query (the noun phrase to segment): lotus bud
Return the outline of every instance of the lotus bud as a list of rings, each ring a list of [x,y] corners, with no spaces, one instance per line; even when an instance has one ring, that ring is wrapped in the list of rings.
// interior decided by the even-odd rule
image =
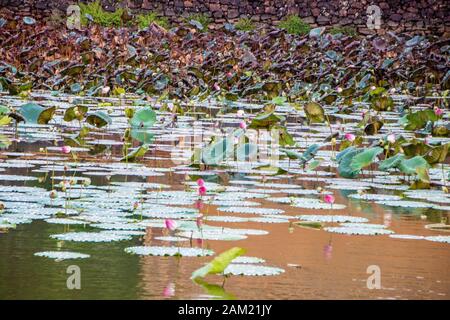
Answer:
[[[247,126],[245,122],[246,121],[241,121],[239,125],[240,128],[244,130],[248,127]]]
[[[106,86],[102,87],[101,91],[102,95],[106,95],[110,92],[111,88],[109,86]]]
[[[444,112],[443,109],[439,108],[440,107],[435,107],[434,110],[435,115],[439,117],[441,117],[442,116]]]
[[[61,147],[61,152],[65,154],[69,154],[71,151],[71,147],[69,146],[65,146]]]
[[[329,194],[325,195],[324,199],[326,203],[331,204],[333,204],[335,201],[335,199],[333,195]]]
[[[89,186],[91,183],[91,179],[89,178],[83,179],[83,183],[82,181],[83,186]]]
[[[170,219],[166,219],[165,221],[165,225],[168,230],[172,231],[176,229],[177,228],[177,224],[175,220]]]
[[[318,188],[316,189],[318,193],[322,193],[323,192],[323,188],[319,186],[320,187],[316,187]]]
[[[55,190],[51,190],[49,194],[50,198],[53,199],[57,198],[57,191]]]
[[[166,297],[171,297],[175,295],[175,284],[173,283],[169,283],[165,289],[163,291],[163,296]]]
[[[353,142],[356,138],[356,136],[355,135],[350,133],[346,133],[345,135],[345,139],[351,142]]]
[[[387,141],[392,144],[395,143],[396,139],[395,135],[393,134],[389,134],[387,137]]]
[[[340,87],[337,87],[336,91],[339,93],[340,93],[344,90]]]
[[[0,202],[0,211],[4,210],[5,208],[5,206],[3,202]]]
[[[201,197],[202,196],[206,195],[207,190],[205,186],[200,186],[198,189],[198,193]]]

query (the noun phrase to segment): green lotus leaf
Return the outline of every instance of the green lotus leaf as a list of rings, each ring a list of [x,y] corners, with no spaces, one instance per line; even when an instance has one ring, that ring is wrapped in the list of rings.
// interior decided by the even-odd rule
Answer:
[[[295,143],[294,139],[290,133],[288,132],[286,127],[284,127],[276,125],[272,127],[272,130],[278,130],[278,142],[280,146],[284,146],[288,145],[291,146],[295,145]]]
[[[146,107],[135,112],[131,119],[130,120],[130,124],[132,128],[150,128],[156,121],[156,113],[150,107]]]
[[[203,267],[198,269],[192,273],[191,279],[195,279],[200,277],[202,278],[209,274],[219,274],[223,273],[229,264],[236,258],[241,255],[245,253],[244,248],[234,247],[222,253],[216,257],[209,263]]]
[[[56,106],[50,107],[45,107],[41,105],[34,103],[28,103],[19,107],[18,112],[24,119],[26,123],[43,124],[47,124],[52,118],[56,110]]]
[[[360,170],[356,170],[352,169],[350,165],[354,157],[359,154],[363,152],[363,149],[357,149],[353,147],[349,147],[340,153],[340,156],[338,160],[339,163],[338,170],[339,175],[344,178],[355,178],[360,172]]]
[[[132,138],[136,140],[145,144],[149,144],[153,142],[155,137],[155,134],[151,133],[148,131],[144,129],[136,129],[132,128],[130,132]]]
[[[249,124],[249,128],[256,129],[268,129],[277,124],[281,122],[285,121],[285,117],[281,116],[275,114],[274,111],[270,111],[272,112],[266,112],[259,114],[255,117],[253,119],[250,125]]]
[[[384,160],[380,162],[378,169],[384,171],[388,171],[388,170],[393,168],[397,168],[400,163],[404,158],[405,160],[405,155],[400,153],[399,153],[394,156]]]
[[[1,105],[0,106],[0,115],[7,115],[10,111],[10,110],[7,106]]]
[[[372,135],[377,134],[384,124],[382,121],[378,120],[374,120],[366,125],[364,129],[364,131],[366,134],[367,135]]]
[[[98,128],[105,127],[103,126],[109,125],[112,123],[112,119],[109,115],[102,111],[95,111],[97,112],[90,113],[87,115],[86,120],[89,124]]]
[[[446,143],[435,147],[433,147],[426,153],[424,157],[425,159],[430,165],[438,163],[442,163],[446,160],[450,146],[450,143]]]
[[[321,123],[325,121],[325,114],[324,110],[318,103],[314,102],[309,102],[309,103],[305,105],[304,110],[307,117],[310,123]]]
[[[416,130],[424,128],[428,122],[428,121],[432,121],[433,122],[439,120],[438,116],[434,113],[434,111],[430,109],[425,109],[427,110],[421,110],[414,112],[408,114],[399,119],[399,123],[404,126],[405,130]]]
[[[143,157],[148,150],[149,148],[150,147],[146,144],[144,144],[136,148],[131,151],[119,161],[124,162],[133,162],[137,160],[139,158]]]
[[[401,161],[398,167],[400,171],[406,174],[414,174],[416,173],[418,168],[426,168],[426,169],[430,167],[427,161],[421,156],[416,156],[414,157],[409,159],[405,159]]]
[[[380,147],[372,147],[361,152],[354,156],[350,163],[350,167],[354,172],[359,171],[365,167],[366,167],[373,163],[373,162],[379,154],[383,152],[383,149]]]
[[[73,106],[66,109],[63,120],[69,122],[75,120],[81,121],[84,117],[88,110],[88,107],[79,105],[80,106]]]

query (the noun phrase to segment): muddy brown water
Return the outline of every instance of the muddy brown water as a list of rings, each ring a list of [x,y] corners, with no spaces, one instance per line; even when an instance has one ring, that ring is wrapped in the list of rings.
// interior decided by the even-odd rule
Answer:
[[[200,286],[189,279],[192,272],[211,258],[187,258],[136,256],[123,253],[125,247],[135,245],[161,245],[161,241],[152,241],[151,237],[167,233],[161,229],[149,228],[146,236],[116,243],[97,244],[68,242],[56,243],[48,235],[63,232],[65,226],[48,224],[42,221],[35,221],[31,224],[19,225],[16,229],[0,235],[0,298],[5,299],[108,299],[162,299],[166,287],[175,286],[175,294],[171,299],[419,299],[450,299],[450,252],[448,244],[419,240],[393,239],[386,235],[372,236],[343,235],[283,224],[253,223],[229,223],[207,222],[211,225],[267,230],[269,235],[252,236],[240,241],[206,241],[201,245],[220,253],[234,245],[247,249],[246,255],[264,258],[267,265],[283,268],[286,272],[277,276],[254,277],[234,276],[227,279],[223,290],[221,276],[210,276],[205,279],[210,287]],[[337,191],[336,202],[347,204],[348,208],[330,213],[368,217],[371,223],[387,224],[391,230],[401,234],[436,235],[436,231],[430,231],[423,227],[431,222],[423,220],[405,210],[399,214],[375,204],[351,203]],[[35,251],[63,249],[91,254],[89,259],[56,262],[52,260],[32,256]],[[76,264],[81,268],[81,290],[67,290],[67,266]],[[381,289],[368,289],[367,281],[371,273],[367,273],[367,268],[372,265],[379,266],[381,273]],[[284,209],[286,214],[318,214],[317,210],[310,210],[272,203],[262,200],[268,207]],[[182,177],[147,177],[148,182],[170,183],[176,189],[182,189]],[[215,206],[206,205],[201,211],[210,215],[220,215]],[[82,227],[70,227],[74,231],[83,231]],[[103,178],[95,178],[92,183],[101,182]],[[194,246],[200,245],[194,241]]]

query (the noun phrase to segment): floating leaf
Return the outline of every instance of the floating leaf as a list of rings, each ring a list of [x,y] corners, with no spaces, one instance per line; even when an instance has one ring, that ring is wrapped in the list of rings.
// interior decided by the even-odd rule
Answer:
[[[148,150],[150,145],[144,144],[136,148],[130,152],[119,161],[126,162],[133,162],[137,160],[139,158],[143,157]]]
[[[197,270],[192,273],[191,280],[200,277],[204,277],[209,274],[216,274],[223,273],[227,267],[232,261],[232,260],[241,255],[245,253],[244,249],[238,247],[234,247],[222,253],[216,257],[209,263],[203,267]]]

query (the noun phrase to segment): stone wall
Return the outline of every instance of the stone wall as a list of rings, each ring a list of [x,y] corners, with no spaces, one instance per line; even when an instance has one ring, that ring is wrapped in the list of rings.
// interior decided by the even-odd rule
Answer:
[[[382,13],[382,21],[381,28],[399,31],[427,30],[433,32],[448,32],[450,28],[450,12],[449,8],[450,0],[383,0],[379,1],[361,0],[101,0],[105,10],[113,10],[118,6],[126,6],[132,10],[145,11],[155,11],[167,17],[172,21],[176,21],[190,13],[203,13],[209,16],[219,26],[226,22],[234,22],[243,17],[250,17],[256,22],[275,24],[288,14],[298,14],[307,22],[314,26],[331,25],[348,25],[357,27],[361,32],[368,32],[366,25],[367,19],[366,9],[370,5],[378,5]],[[23,15],[49,15],[54,8],[64,10],[68,5],[78,2],[71,0],[0,0],[0,7],[5,7]]]

